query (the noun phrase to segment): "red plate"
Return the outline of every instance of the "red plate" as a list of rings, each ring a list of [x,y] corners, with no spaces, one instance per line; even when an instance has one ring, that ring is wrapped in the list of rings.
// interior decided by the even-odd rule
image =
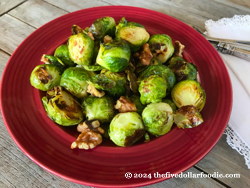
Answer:
[[[221,136],[226,126],[230,116],[232,104],[232,89],[230,79],[224,63],[214,48],[197,32],[185,24],[173,18],[158,12],[140,8],[120,6],[106,6],[82,10],[65,15],[50,22],[35,31],[25,40],[21,44],[12,55],[4,71],[1,83],[1,109],[5,124],[11,136],[24,153],[36,163],[50,172],[65,179],[78,183],[90,186],[115,187],[128,187],[141,186],[156,183],[165,179],[154,178],[152,173],[180,173],[191,167],[204,157],[212,148]],[[105,144],[89,151],[74,149],[70,149],[70,145],[75,139],[74,135],[68,130],[63,129],[51,121],[47,116],[42,105],[39,91],[30,85],[29,77],[35,66],[41,64],[40,59],[43,54],[51,54],[60,44],[64,43],[71,34],[71,26],[75,24],[84,28],[91,25],[94,20],[106,16],[111,16],[118,22],[124,15],[127,20],[143,24],[150,34],[168,34],[174,41],[178,40],[185,45],[185,58],[197,65],[201,83],[206,92],[207,101],[202,113],[205,122],[197,128],[182,130],[175,127],[167,134],[148,143],[141,143],[130,147],[124,148]],[[151,174],[152,178],[137,178],[125,179],[125,172]]]

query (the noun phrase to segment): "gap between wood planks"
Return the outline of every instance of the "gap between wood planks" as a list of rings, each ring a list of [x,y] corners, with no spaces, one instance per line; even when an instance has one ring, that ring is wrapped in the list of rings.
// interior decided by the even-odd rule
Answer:
[[[29,0],[24,0],[24,1],[18,4],[6,11],[0,14],[0,17],[5,14],[9,12],[19,6],[28,1]]]

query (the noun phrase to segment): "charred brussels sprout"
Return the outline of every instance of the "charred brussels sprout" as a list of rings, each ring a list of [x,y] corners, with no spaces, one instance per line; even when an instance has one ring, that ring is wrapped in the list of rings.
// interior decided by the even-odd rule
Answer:
[[[139,87],[139,91],[141,95],[140,98],[140,100],[143,105],[151,103],[157,103],[162,101],[162,97],[163,98],[166,96],[167,84],[165,80],[157,75],[153,75],[145,79],[140,83]]]
[[[171,107],[166,103],[161,102],[159,103],[150,104],[143,110],[142,117],[146,130],[153,135],[157,136],[157,137],[165,134],[170,131],[171,128],[173,124],[173,112]]]
[[[80,105],[70,94],[65,91],[63,91],[61,87],[54,87],[54,88],[48,91],[46,95],[42,99],[43,104],[47,113],[47,114],[52,120],[60,125],[66,126],[75,125],[83,121],[83,113]]]
[[[58,47],[55,51],[54,56],[60,59],[64,64],[65,65],[68,67],[72,67],[75,66],[75,63],[71,60],[69,55],[68,46],[66,45],[62,45]]]
[[[69,55],[71,59],[71,60],[80,65],[89,65],[92,63],[92,59],[94,54],[94,41],[85,33],[78,33],[78,34],[70,36],[68,40],[68,45]]]
[[[180,57],[172,57],[169,62],[169,63],[168,67],[173,71],[176,77],[177,82],[179,82],[183,80],[197,80],[197,68],[194,64],[186,62],[185,60]]]
[[[205,104],[206,99],[206,95],[205,92],[199,82],[192,80],[185,80],[176,84],[173,89],[171,93],[172,99],[175,104],[178,108],[181,108],[182,106],[191,105],[195,106],[199,111],[201,111]]]
[[[120,113],[115,116],[111,122],[110,126],[109,133],[110,138],[116,145],[124,147],[129,146],[133,144],[137,141],[144,135],[145,131],[143,123],[141,117],[135,112],[127,112],[125,113]]]
[[[149,34],[144,27],[140,24],[132,22],[127,22],[124,17],[122,19],[119,23],[116,30],[116,39],[118,40],[122,39],[128,42],[131,52],[135,52],[139,50],[143,44],[144,44],[148,41],[150,36]]]
[[[112,41],[105,44],[103,43],[100,44],[100,47],[96,61],[99,65],[113,72],[118,72],[122,71],[128,66],[131,53],[128,45],[125,41],[121,40],[119,41]]]
[[[126,91],[126,86],[125,86],[127,82],[126,75],[126,74],[122,72],[118,73],[113,72],[109,71],[108,71],[105,69],[104,68],[101,72],[101,74],[104,74],[107,78],[113,80],[111,81],[115,82],[114,87],[112,87],[107,90],[109,94],[115,97],[119,97],[123,95],[125,95]]]
[[[186,105],[188,106],[183,106],[177,110],[176,114],[174,114],[174,121],[176,125],[180,128],[184,128],[182,129],[188,128],[192,128],[197,126],[204,122],[203,121],[202,117],[197,108],[191,105]]]
[[[158,75],[164,79],[167,83],[167,95],[171,93],[171,91],[176,83],[176,79],[174,74],[171,69],[164,65],[151,65],[153,66],[149,66],[148,68],[141,72],[138,78],[138,81],[142,81],[143,79],[147,78],[152,75]]]
[[[79,67],[71,67],[67,69],[66,69],[62,75],[60,83],[60,86],[64,87],[67,90],[72,94],[77,97],[80,98],[87,96],[87,88],[88,84],[87,82],[90,78],[89,72]]]
[[[94,38],[102,42],[105,35],[110,35],[108,36],[114,37],[116,28],[116,24],[114,19],[111,17],[104,17],[96,20],[94,22],[89,29],[89,30],[94,36]]]
[[[130,101],[136,105],[137,111],[138,114],[141,115],[143,110],[146,106],[142,105],[141,101],[140,100],[140,96],[138,96],[134,94],[135,95],[133,95],[129,97],[128,97]]]
[[[97,98],[93,96],[87,96],[89,97],[85,98],[82,104],[85,113],[88,120],[92,120],[96,119],[100,121],[101,123],[110,122],[114,116],[114,102],[112,98],[108,96],[104,96],[100,98]]]
[[[172,100],[168,99],[163,99],[162,102],[169,104],[169,105],[172,109],[175,114],[177,109],[177,108],[175,104],[174,104]]]
[[[174,51],[174,47],[172,43],[172,39],[167,35],[163,34],[157,34],[152,36],[151,36],[148,42],[149,44],[150,49],[154,57],[163,63],[164,63],[173,55]]]
[[[39,65],[35,67],[31,74],[30,78],[30,82],[32,86],[38,89],[43,91],[47,91],[60,84],[61,74],[61,70],[57,66],[48,64],[42,64],[44,65]]]

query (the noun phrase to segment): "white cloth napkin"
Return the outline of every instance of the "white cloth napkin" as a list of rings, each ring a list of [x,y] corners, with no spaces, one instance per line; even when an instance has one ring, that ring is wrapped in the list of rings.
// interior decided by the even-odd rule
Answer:
[[[227,142],[232,148],[237,150],[240,154],[244,156],[246,164],[250,170],[250,62],[230,55],[220,54],[226,65],[231,79],[233,90],[233,106],[231,116],[227,127],[225,133],[227,136]],[[246,40],[250,41],[250,15],[241,16],[237,15],[232,18],[224,18],[217,21],[209,20],[205,22],[206,34],[212,37],[222,38],[227,39],[231,39]]]

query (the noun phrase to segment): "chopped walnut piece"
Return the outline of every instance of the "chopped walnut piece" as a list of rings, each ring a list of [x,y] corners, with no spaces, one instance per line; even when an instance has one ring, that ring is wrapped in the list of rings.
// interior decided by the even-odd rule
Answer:
[[[139,58],[140,54],[137,52],[133,54],[133,57]]]
[[[174,51],[175,56],[183,57],[182,52],[183,54],[183,50],[185,46],[180,43],[179,41],[175,41],[175,53]]]
[[[104,42],[105,44],[109,42],[113,41],[112,37],[111,37],[108,35],[107,34],[104,38]]]
[[[150,60],[151,60],[153,56],[149,48],[149,44],[147,43],[145,43],[144,45],[143,43],[142,50],[140,53],[139,59],[140,59],[141,64],[145,65],[149,65],[150,64]]]
[[[102,138],[101,134],[104,134],[104,130],[100,127],[99,128],[100,124],[98,120],[89,120],[91,121],[86,121],[81,124],[78,125],[77,130],[82,132],[78,137],[76,141],[74,141],[71,145],[71,149],[77,148],[82,149],[87,149],[85,150],[92,149],[98,145],[101,144],[102,140]]]
[[[41,59],[41,61],[45,63],[46,64],[50,64],[49,60],[47,59],[49,58],[45,58],[45,54],[44,53]]]
[[[90,32],[88,32],[87,35],[91,37],[90,38],[94,41],[95,39],[92,33]]]
[[[130,100],[123,96],[122,95],[118,101],[117,99],[117,102],[115,106],[114,107],[116,110],[117,108],[120,113],[129,112],[136,112],[137,110],[137,109],[134,103],[133,104]]]
[[[92,96],[99,97],[99,98],[105,95],[105,92],[101,90],[102,91],[97,90],[94,85],[90,84],[89,84],[87,88],[87,92],[91,94]]]

